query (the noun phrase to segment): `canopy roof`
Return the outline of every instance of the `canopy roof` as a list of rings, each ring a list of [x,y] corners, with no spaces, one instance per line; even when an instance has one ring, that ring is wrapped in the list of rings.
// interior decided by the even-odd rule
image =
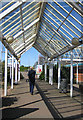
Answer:
[[[1,24],[0,24],[2,35],[6,38],[11,35],[13,36],[14,40],[12,43],[5,43],[8,41],[2,40],[2,41],[9,49],[11,53],[15,56],[21,55],[32,47],[33,47],[39,51],[42,55],[52,59],[57,57],[63,55],[63,57],[69,57],[71,56],[70,51],[71,50],[73,49],[73,54],[74,58],[78,58],[82,57],[82,47],[79,46],[80,44],[76,46],[72,45],[72,39],[75,38],[79,39],[79,40],[83,39],[83,35],[82,37],[83,31],[83,26],[82,22],[83,16],[83,10],[82,12],[83,5],[81,1],[80,0],[75,2],[69,2],[66,0],[61,0],[61,2],[57,2],[57,0],[52,0],[52,2],[37,2],[34,0],[30,2],[27,1],[29,0],[21,0],[17,1],[15,0],[11,0],[8,2],[3,2],[3,0],[1,0],[2,6],[1,4],[0,14]]]

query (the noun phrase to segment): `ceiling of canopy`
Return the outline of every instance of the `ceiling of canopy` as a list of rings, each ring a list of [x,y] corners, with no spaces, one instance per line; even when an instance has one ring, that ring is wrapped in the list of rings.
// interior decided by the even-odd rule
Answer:
[[[79,40],[83,39],[83,23],[82,25],[83,14],[82,7],[83,9],[83,4],[81,0],[74,2],[69,2],[66,0],[61,0],[61,2],[57,2],[57,0],[52,0],[52,2],[37,2],[34,0],[30,2],[27,1],[29,0],[18,0],[20,1],[14,0],[9,0],[9,2],[3,2],[3,0],[1,0],[0,3],[0,25],[1,31],[4,37],[6,38],[11,35],[14,39],[12,43],[8,43],[8,44],[12,49],[17,56],[20,55],[22,55],[24,53],[32,47],[33,47],[39,51],[42,55],[52,59],[62,55],[62,57],[63,57],[67,58],[71,56],[70,50],[74,49],[73,50],[73,54],[74,58],[82,58],[83,45],[80,45],[80,44],[76,46],[72,45],[72,39],[75,38],[79,39]]]

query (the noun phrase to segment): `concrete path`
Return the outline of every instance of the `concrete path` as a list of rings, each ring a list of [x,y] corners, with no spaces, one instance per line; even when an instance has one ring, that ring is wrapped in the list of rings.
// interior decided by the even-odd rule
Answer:
[[[36,80],[36,85],[34,89],[34,95],[31,95],[29,92],[29,84],[30,83],[26,82],[27,76],[26,74],[26,79],[21,80],[18,84],[19,85],[14,85],[14,89],[9,91],[7,97],[3,97],[2,103],[3,107],[0,107],[0,112],[2,109],[2,114],[3,118],[7,119],[11,118],[12,119],[20,119],[22,118],[24,120],[35,120],[33,119],[37,120],[37,117],[39,120],[43,119],[52,120],[59,118],[63,120],[63,118],[67,119],[68,120],[72,119],[77,120],[82,120],[83,118],[82,111],[82,107],[83,103],[81,97],[80,92],[75,90],[73,92],[73,98],[70,97],[70,93],[69,92],[65,94],[63,93],[59,93],[59,90],[57,89],[57,85],[55,82],[54,85],[50,85],[46,82],[44,81]],[[25,74],[24,72],[23,74]]]
[[[39,92],[36,88],[35,86],[34,91],[34,95],[31,95],[29,92],[29,84],[25,79],[21,81],[20,81],[18,85],[14,85],[14,89],[9,92],[7,97],[3,97],[3,108],[1,108],[2,112],[2,114],[3,118],[7,119],[9,118],[13,119],[24,118],[53,118],[50,112],[44,102],[42,98],[39,93]]]
[[[69,90],[68,93],[59,93],[59,90],[57,89],[57,85],[55,82],[53,85],[49,85],[47,82],[43,81],[37,81],[37,87],[40,92],[41,95],[45,101],[45,102],[54,118],[57,119],[55,118],[59,118],[63,119],[64,118],[68,120],[74,119],[75,120],[83,120],[83,101],[79,90],[73,90],[73,96],[71,99],[70,94]]]

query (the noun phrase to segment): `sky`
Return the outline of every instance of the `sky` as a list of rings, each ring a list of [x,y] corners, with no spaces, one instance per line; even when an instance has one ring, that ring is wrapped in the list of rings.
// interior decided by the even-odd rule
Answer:
[[[38,61],[38,55],[40,54],[36,49],[32,47],[32,48],[27,51],[22,55],[20,59],[21,65],[28,66],[33,66],[36,61]]]
[[[22,55],[21,56],[20,61],[20,65],[29,66],[33,66],[34,65],[37,60],[38,62],[38,57],[40,53],[33,47],[27,51]],[[5,58],[5,54],[4,54],[5,50],[4,46],[2,44],[0,41],[0,59],[3,61]],[[3,50],[4,52],[2,53],[1,54],[2,47],[3,46]]]

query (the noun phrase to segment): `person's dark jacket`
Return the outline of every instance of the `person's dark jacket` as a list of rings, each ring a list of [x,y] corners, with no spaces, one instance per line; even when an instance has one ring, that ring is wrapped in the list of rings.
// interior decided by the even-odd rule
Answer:
[[[34,70],[30,70],[28,73],[29,78],[30,82],[35,83],[35,76],[36,72]]]

